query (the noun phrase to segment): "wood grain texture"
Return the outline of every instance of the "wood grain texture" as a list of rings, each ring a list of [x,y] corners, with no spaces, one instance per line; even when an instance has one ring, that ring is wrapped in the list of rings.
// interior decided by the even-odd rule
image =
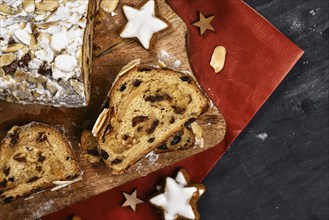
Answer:
[[[118,37],[118,32],[125,23],[125,19],[122,15],[120,5],[117,10],[118,16],[113,16],[100,13],[95,24],[94,54],[93,73],[91,78],[92,86],[92,101],[90,107],[75,109],[57,108],[44,106],[30,105],[24,106],[0,101],[0,138],[4,137],[5,133],[14,125],[23,125],[35,120],[52,125],[63,131],[71,143],[77,157],[80,166],[84,172],[82,181],[53,192],[47,191],[33,195],[33,198],[26,200],[22,198],[5,205],[0,205],[0,219],[34,219],[42,216],[96,195],[134,179],[142,176],[214,146],[224,138],[225,132],[225,121],[215,106],[197,121],[203,129],[203,135],[206,145],[202,148],[195,147],[189,150],[161,154],[156,161],[151,161],[146,158],[131,168],[125,174],[117,176],[112,175],[104,165],[93,166],[82,156],[78,145],[82,129],[93,124],[98,115],[99,109],[119,70],[130,61],[137,58],[141,58],[143,63],[157,64],[157,60],[161,59],[167,65],[181,71],[192,72],[188,60],[186,49],[186,41],[187,29],[184,23],[170,8],[165,2],[161,0],[159,4],[160,14],[172,24],[172,28],[157,36],[158,40],[153,49],[149,51],[143,49],[136,40],[123,40]],[[122,0],[120,4],[129,3],[129,0]],[[134,5],[143,2],[134,0]]]

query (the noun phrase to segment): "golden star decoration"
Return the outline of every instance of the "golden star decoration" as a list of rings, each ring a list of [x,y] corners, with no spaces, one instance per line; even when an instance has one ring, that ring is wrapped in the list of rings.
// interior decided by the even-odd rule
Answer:
[[[211,23],[215,16],[210,16],[212,17],[205,18],[205,17],[200,11],[199,16],[199,21],[192,24],[195,26],[200,28],[200,34],[203,35],[206,30],[210,30],[215,31],[215,30],[211,24]]]
[[[143,201],[143,200],[138,199],[137,196],[137,189],[135,189],[133,193],[131,195],[124,192],[123,193],[123,194],[126,199],[127,200],[123,203],[122,207],[130,206],[130,207],[135,213],[136,209],[136,205],[144,202]]]

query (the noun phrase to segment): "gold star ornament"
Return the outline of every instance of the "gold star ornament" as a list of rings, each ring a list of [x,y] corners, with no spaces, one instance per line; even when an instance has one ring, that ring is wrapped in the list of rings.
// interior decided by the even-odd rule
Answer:
[[[215,31],[215,30],[211,24],[211,23],[215,16],[210,16],[212,17],[205,18],[205,17],[200,11],[199,16],[199,21],[192,24],[195,26],[200,28],[200,35],[202,36],[205,32],[206,30],[210,30]]]
[[[138,199],[137,196],[137,189],[135,189],[133,193],[130,195],[124,192],[123,193],[123,194],[126,199],[127,200],[123,203],[122,207],[130,206],[130,207],[135,213],[136,209],[136,205],[144,202],[143,201],[143,200]]]

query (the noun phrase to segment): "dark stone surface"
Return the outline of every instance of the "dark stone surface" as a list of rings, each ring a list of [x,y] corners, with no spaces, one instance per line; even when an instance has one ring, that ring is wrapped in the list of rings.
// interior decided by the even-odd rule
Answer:
[[[249,219],[253,220],[262,219],[284,220],[319,219],[329,219],[328,185],[329,181],[328,164],[328,129],[329,125],[328,94],[329,77],[328,40],[329,35],[328,0],[245,0],[250,5],[265,17],[294,42],[306,51],[302,58],[244,131],[214,168],[204,182],[208,190],[199,203],[199,210],[203,219],[217,219],[238,220]]]

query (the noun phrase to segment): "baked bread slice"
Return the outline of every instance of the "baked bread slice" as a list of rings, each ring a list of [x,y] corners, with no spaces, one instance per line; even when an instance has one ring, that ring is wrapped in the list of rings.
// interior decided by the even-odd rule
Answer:
[[[10,130],[2,141],[0,147],[0,201],[4,203],[9,202],[18,197],[27,195],[45,188],[53,186],[53,181],[69,180],[81,174],[81,172],[75,159],[68,140],[57,130],[47,125],[35,122],[21,127],[15,126]]]
[[[160,69],[147,66],[138,65],[120,73],[123,74],[118,77],[109,94],[108,109],[104,110],[94,127],[95,132],[98,137],[98,146],[101,157],[107,166],[111,169],[114,174],[120,174],[147,154],[155,149],[178,132],[182,130],[193,122],[203,113],[209,108],[209,101],[192,77],[183,73],[168,69]]]
[[[0,38],[1,43],[0,48],[0,99],[12,102],[27,104],[31,103],[57,106],[74,107],[86,106],[89,102],[90,96],[90,75],[92,67],[92,50],[93,24],[96,6],[100,2],[95,0],[45,1],[1,1],[1,8],[6,11],[0,11],[0,21],[1,25]]]

